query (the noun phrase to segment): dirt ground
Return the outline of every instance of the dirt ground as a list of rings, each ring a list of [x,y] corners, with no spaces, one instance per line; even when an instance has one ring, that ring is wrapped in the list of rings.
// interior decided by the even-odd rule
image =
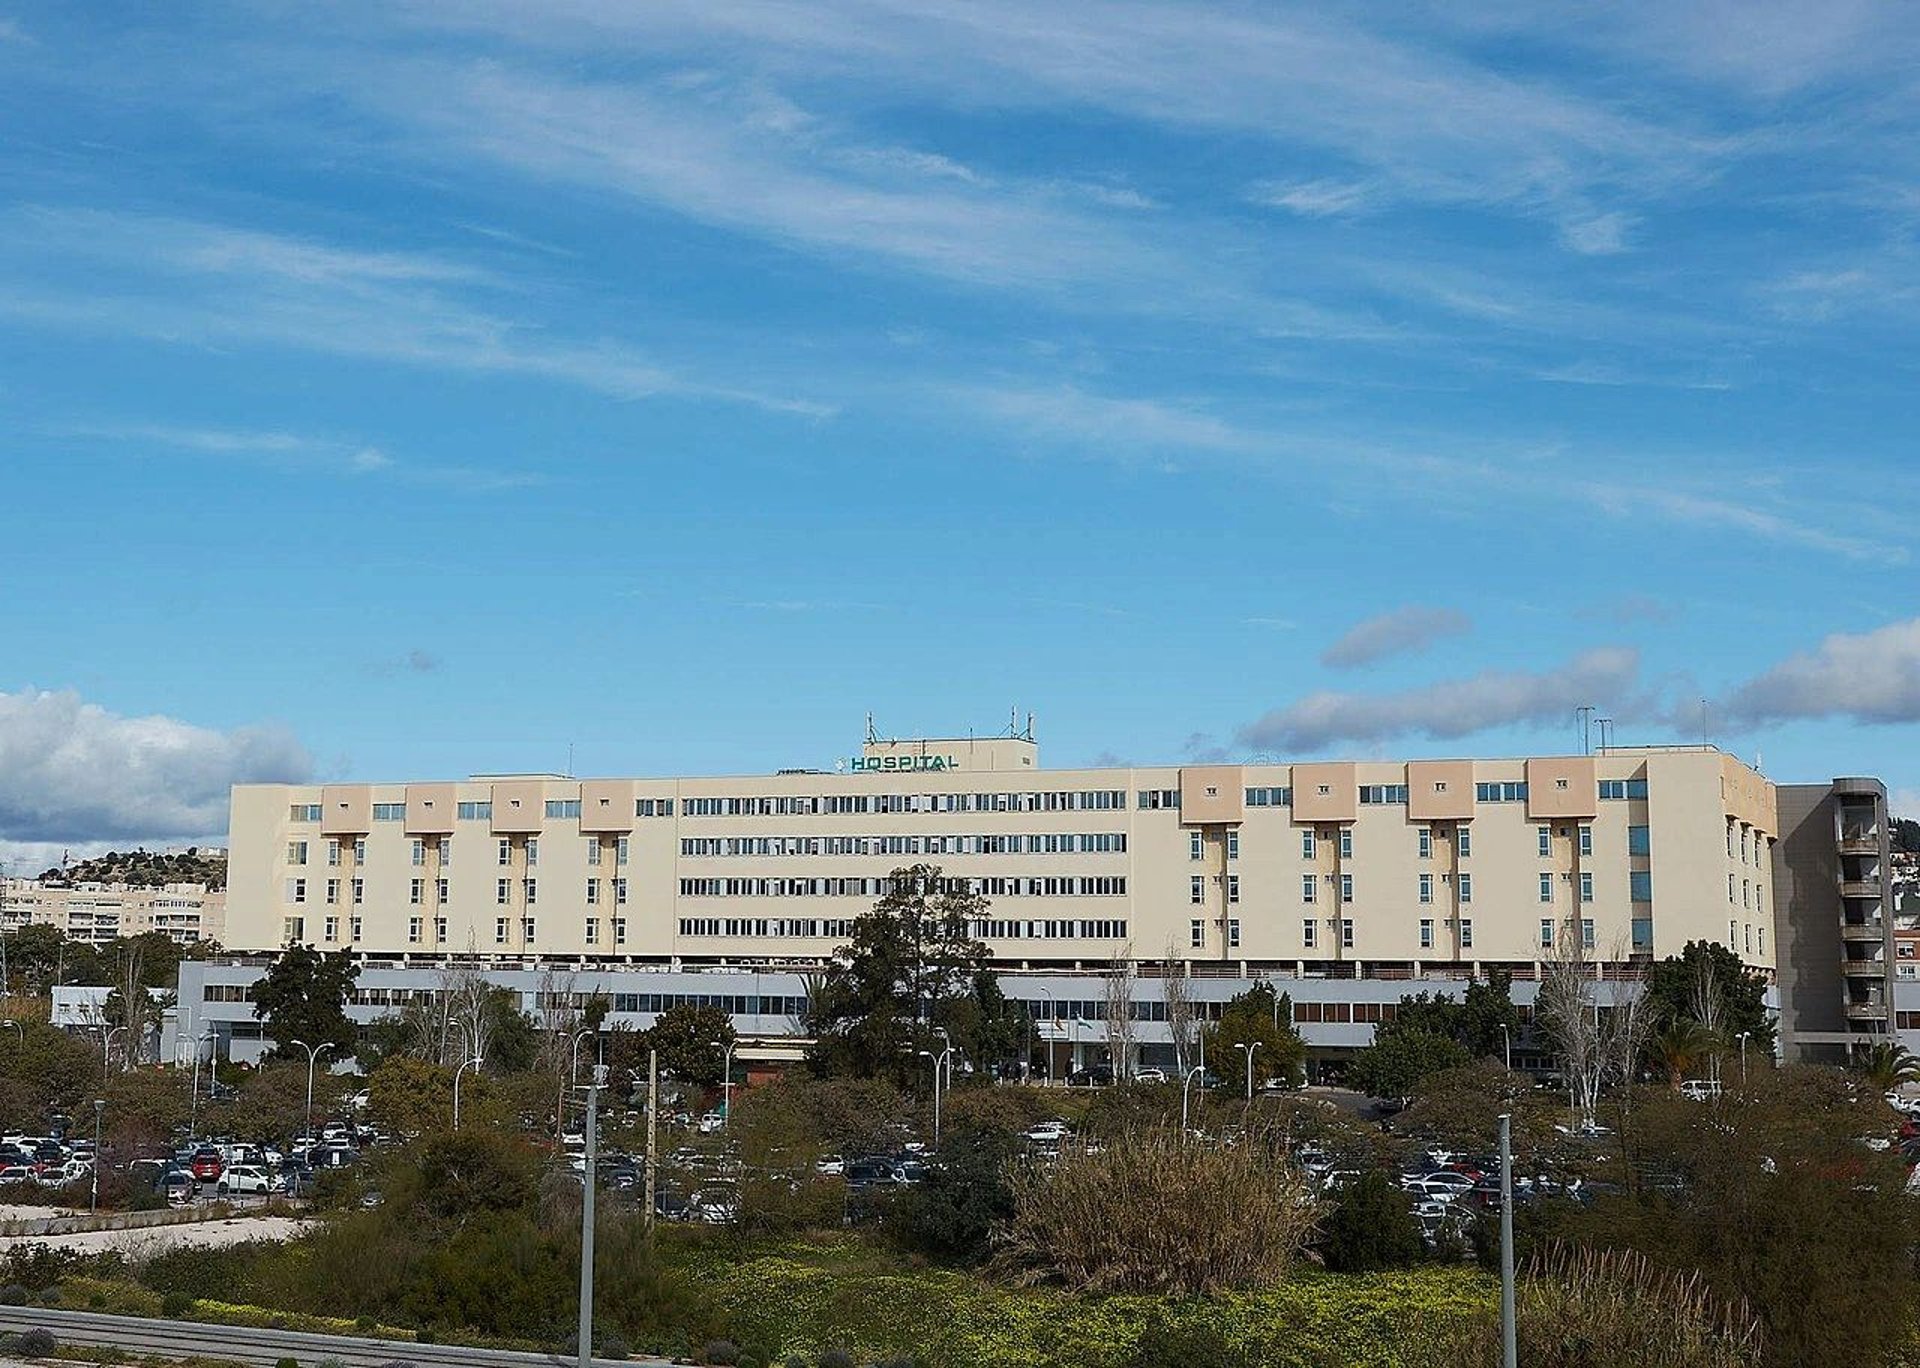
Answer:
[[[60,1235],[33,1235],[0,1237],[0,1250],[19,1244],[45,1244],[51,1247],[93,1252],[116,1250],[130,1254],[150,1254],[185,1245],[217,1246],[259,1239],[284,1240],[296,1237],[309,1223],[288,1217],[243,1217],[135,1229],[91,1231]],[[55,1214],[50,1211],[8,1208],[15,1218]]]

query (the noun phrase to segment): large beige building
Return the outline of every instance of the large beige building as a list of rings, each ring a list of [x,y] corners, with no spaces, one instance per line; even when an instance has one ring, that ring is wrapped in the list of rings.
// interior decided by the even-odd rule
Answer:
[[[1744,764],[1709,747],[1611,749],[1595,756],[1044,770],[1031,739],[987,740],[874,741],[835,771],[692,779],[578,779],[547,775],[478,776],[463,782],[236,787],[232,798],[227,945],[262,952],[296,941],[387,962],[436,963],[452,958],[579,967],[800,965],[827,957],[900,866],[926,861],[986,894],[990,906],[977,929],[1006,969],[1087,969],[1116,959],[1185,959],[1218,974],[1405,978],[1508,965],[1523,974],[1572,947],[1610,965],[1677,953],[1688,940],[1713,939],[1769,970],[1775,962],[1772,855],[1779,832],[1775,786]]]
[[[30,925],[51,925],[73,940],[102,944],[118,939],[157,931],[182,944],[224,940],[226,894],[197,883],[179,883],[153,887],[87,882],[66,884],[10,879],[0,886],[0,925],[11,931]]]

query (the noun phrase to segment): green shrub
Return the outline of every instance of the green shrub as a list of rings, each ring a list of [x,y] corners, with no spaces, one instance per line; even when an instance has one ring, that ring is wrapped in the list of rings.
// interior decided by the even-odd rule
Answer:
[[[163,1315],[170,1318],[178,1318],[186,1316],[193,1310],[196,1298],[182,1291],[170,1291],[163,1294],[161,1307]]]
[[[717,1368],[732,1368],[740,1363],[741,1353],[739,1346],[728,1340],[715,1340],[707,1343],[701,1351],[699,1362],[705,1365],[713,1365]]]
[[[297,1360],[291,1357],[281,1357],[276,1361],[275,1368],[301,1368]]]
[[[1154,1315],[1142,1327],[1128,1368],[1252,1368],[1249,1359],[1230,1345],[1224,1333],[1211,1322],[1177,1322],[1164,1315]]]
[[[595,1355],[601,1358],[617,1360],[623,1360],[630,1357],[631,1351],[627,1341],[618,1333],[606,1332],[599,1337],[595,1347]]]
[[[35,1326],[15,1336],[12,1345],[13,1351],[25,1357],[46,1357],[52,1355],[58,1346],[55,1338],[50,1331]]]
[[[0,1287],[0,1305],[15,1306],[27,1305],[31,1296],[29,1289],[21,1284],[15,1283]]]
[[[823,1350],[819,1360],[819,1368],[857,1368],[850,1352],[843,1348],[834,1347]]]
[[[1379,1271],[1410,1266],[1422,1260],[1426,1252],[1424,1239],[1410,1199],[1380,1170],[1372,1167],[1334,1192],[1332,1210],[1323,1218],[1317,1245],[1327,1268],[1344,1273]]]

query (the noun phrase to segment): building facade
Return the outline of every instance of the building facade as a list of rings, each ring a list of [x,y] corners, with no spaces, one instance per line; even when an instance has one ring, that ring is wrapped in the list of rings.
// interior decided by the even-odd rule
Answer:
[[[204,941],[222,942],[225,932],[226,892],[197,884],[181,883],[150,887],[85,882],[66,884],[10,879],[0,886],[0,925],[10,931],[31,925],[54,926],[70,939],[102,945],[118,938],[158,932],[183,945]]]
[[[1774,785],[1713,748],[1613,749],[1594,756],[1045,771],[1031,739],[998,740],[873,742],[837,770],[732,778],[582,780],[548,775],[482,776],[464,782],[238,787],[233,791],[226,944],[262,953],[293,942],[354,952],[369,963],[424,967],[459,961],[534,968],[796,969],[824,961],[901,866],[928,862],[987,897],[976,931],[1007,970],[1076,972],[1127,960],[1224,977],[1465,978],[1495,965],[1532,979],[1541,963],[1571,951],[1623,975],[1696,939],[1719,941],[1768,972],[1776,961],[1773,858],[1780,831]]]

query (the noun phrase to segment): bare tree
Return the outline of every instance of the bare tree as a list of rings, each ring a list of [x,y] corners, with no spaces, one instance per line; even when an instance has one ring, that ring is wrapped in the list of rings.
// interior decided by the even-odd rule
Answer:
[[[1536,1003],[1536,1018],[1562,1059],[1573,1095],[1573,1102],[1589,1125],[1595,1123],[1594,1111],[1607,1066],[1598,1005],[1577,915],[1570,915],[1563,925],[1554,956],[1544,963]]]
[[[1698,958],[1695,979],[1690,991],[1690,1003],[1693,1017],[1704,1030],[1710,1045],[1709,1064],[1711,1080],[1717,1085],[1720,1072],[1720,1056],[1724,1046],[1724,996],[1715,966],[1710,956],[1703,955]]]
[[[1184,959],[1180,954],[1174,938],[1169,937],[1164,958],[1166,969],[1164,992],[1167,1018],[1178,1072],[1183,1079],[1188,1070],[1195,1067],[1198,1041],[1196,1016]]]
[[[1105,982],[1106,1034],[1109,1057],[1117,1079],[1123,1080],[1131,1074],[1134,1025],[1132,1011],[1135,990],[1130,942],[1110,962]]]

